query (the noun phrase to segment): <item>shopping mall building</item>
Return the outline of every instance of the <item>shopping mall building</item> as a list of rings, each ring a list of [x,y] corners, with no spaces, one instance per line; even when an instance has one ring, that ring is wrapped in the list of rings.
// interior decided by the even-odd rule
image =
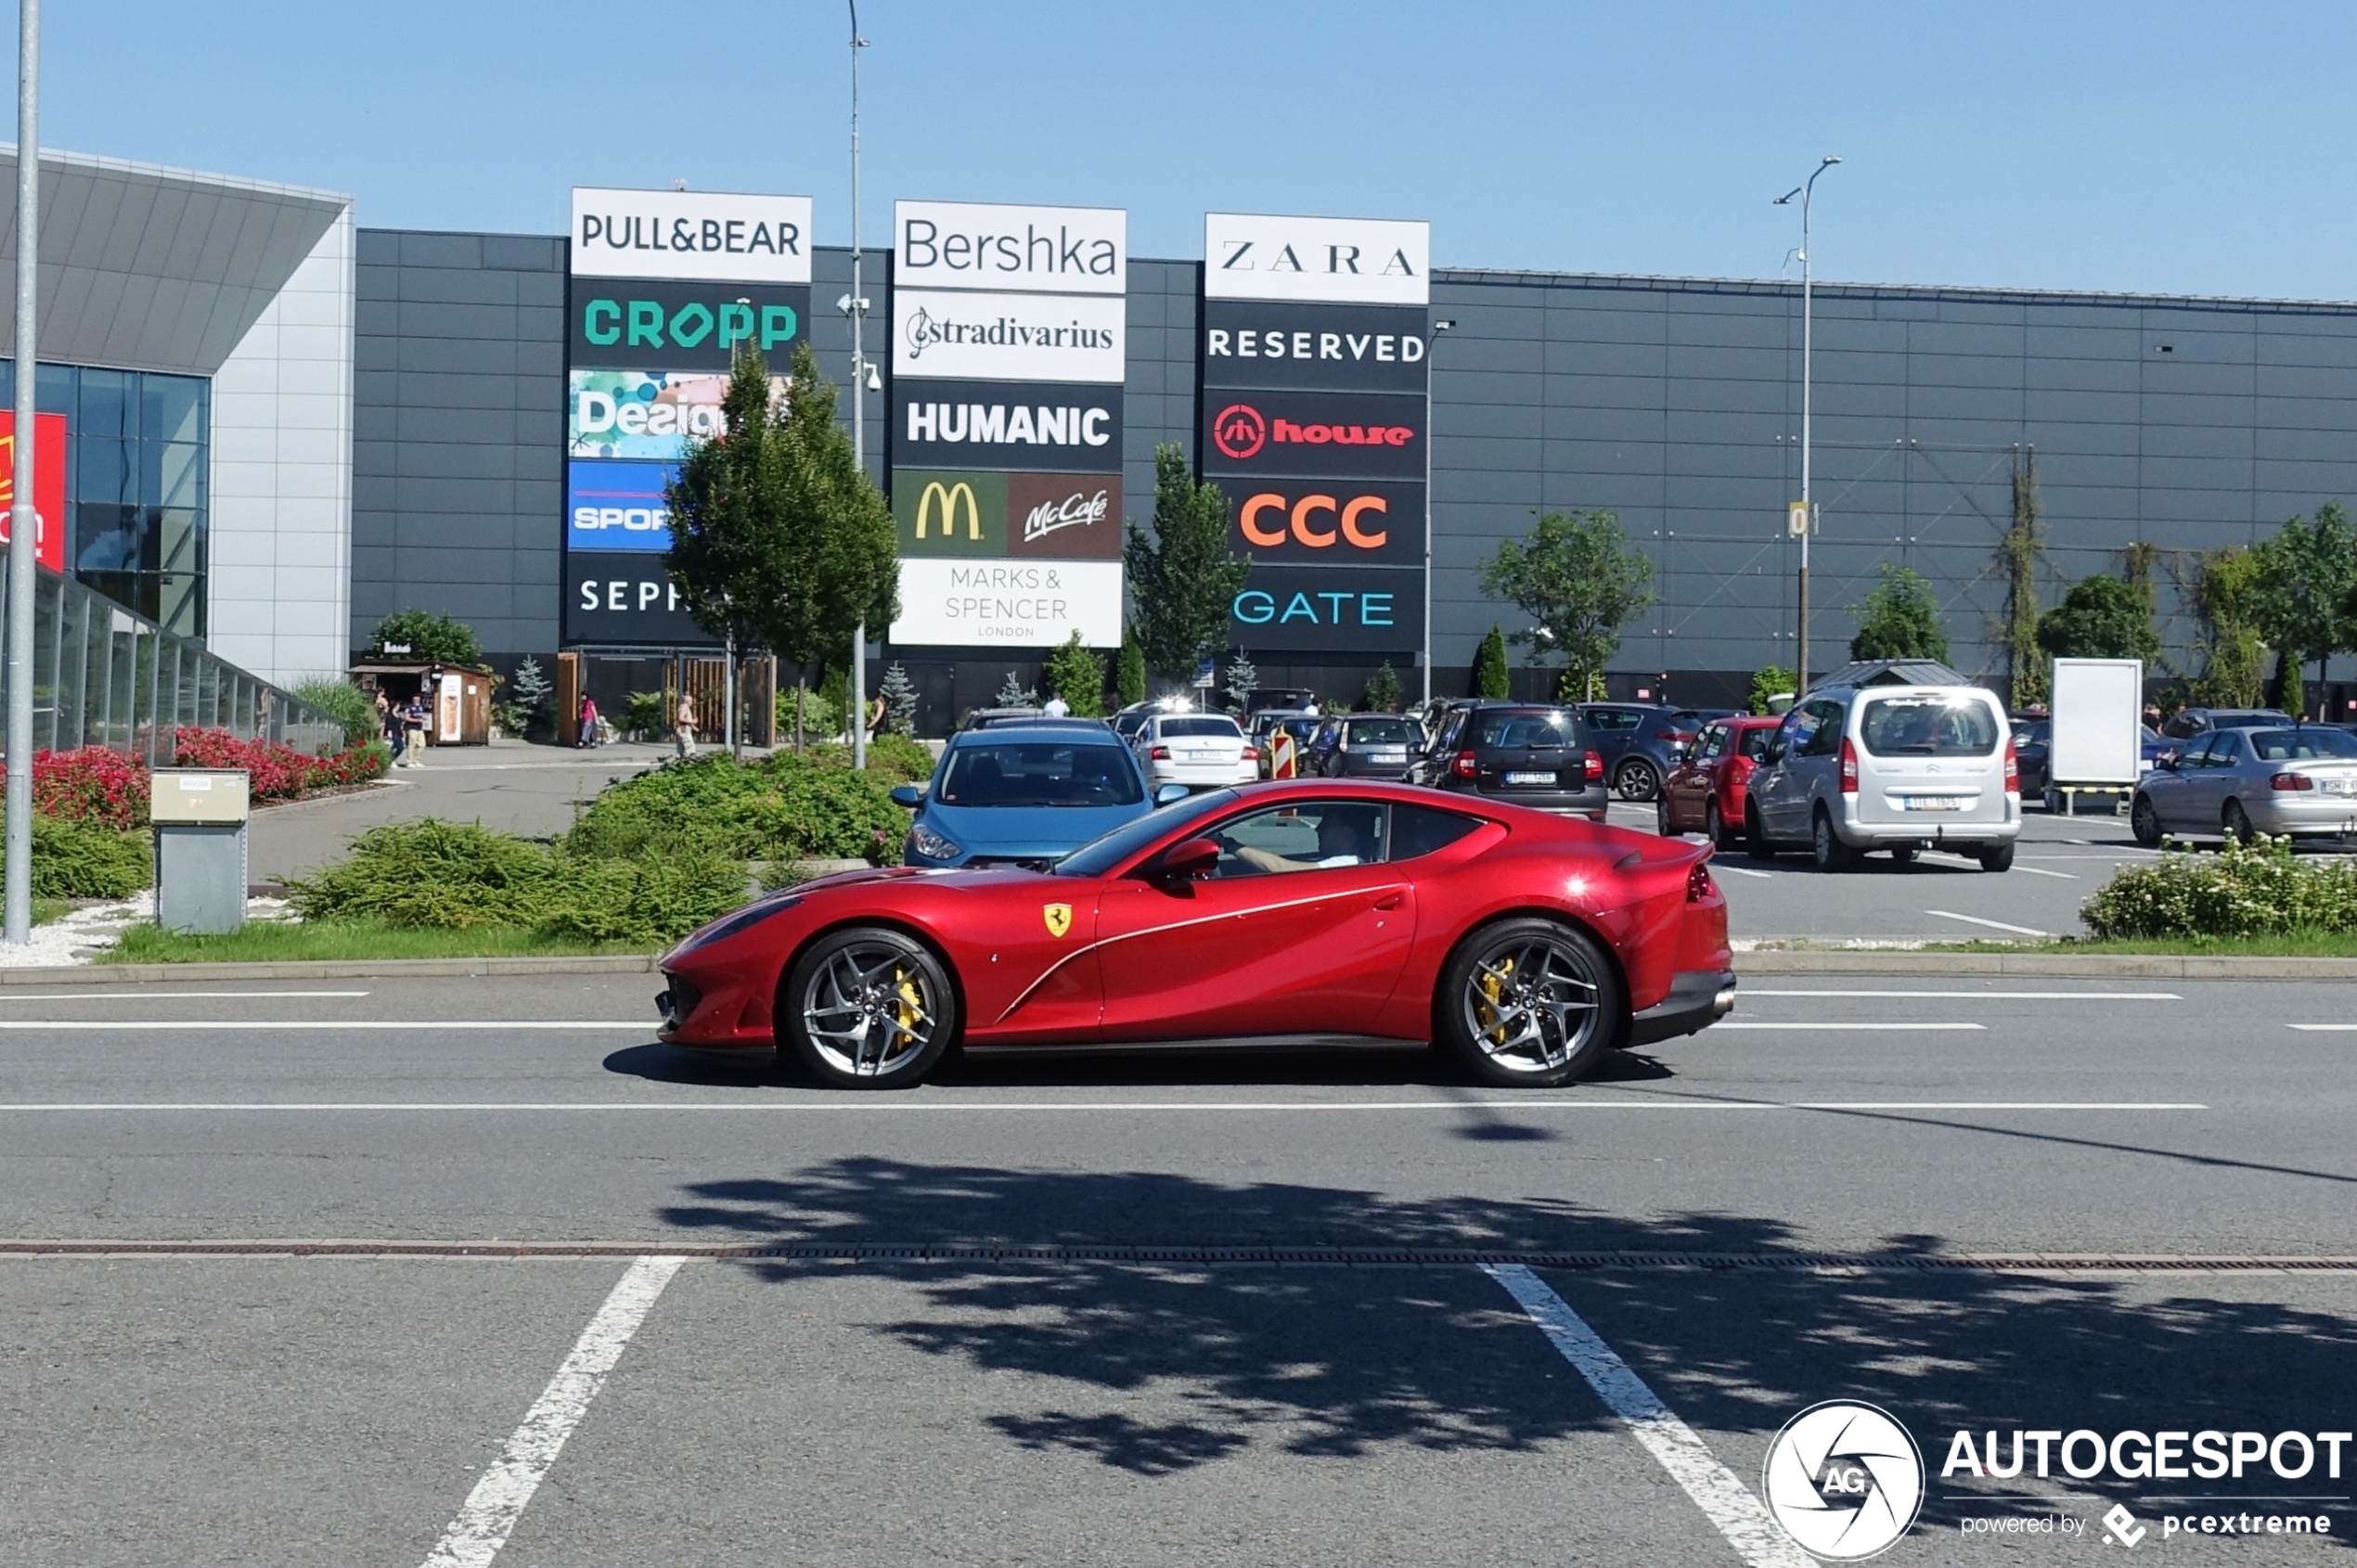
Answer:
[[[1348,695],[1386,661],[1413,694],[1427,646],[1436,692],[1463,691],[1482,635],[1522,619],[1480,592],[1481,562],[1545,511],[1610,508],[1653,562],[1658,600],[1626,630],[1614,684],[1698,703],[1739,693],[1756,666],[1793,662],[1802,323],[1796,283],[1431,268],[1403,248],[1386,282],[1335,293],[1222,282],[1215,215],[1203,258],[1130,258],[1117,212],[900,203],[893,244],[866,257],[869,456],[902,520],[904,621],[869,655],[917,678],[933,725],[989,698],[1011,671],[1027,684],[1065,626],[1027,598],[1062,560],[1090,602],[1058,609],[1089,642],[1116,636],[1119,520],[1151,514],[1155,448],[1171,443],[1227,490],[1256,572],[1231,629],[1266,680]],[[850,381],[849,253],[813,244],[806,199],[577,192],[573,235],[449,233],[357,227],[351,196],[74,155],[45,154],[39,407],[64,419],[63,527],[42,553],[65,578],[268,683],[344,667],[387,612],[417,605],[468,621],[498,665],[573,651],[600,700],[660,683],[663,660],[709,650],[661,581],[663,433],[693,434],[694,382],[726,367],[728,341],[811,342],[830,376]],[[1839,655],[1881,563],[1905,562],[1936,583],[1958,666],[1994,674],[2016,475],[2033,452],[2046,539],[2044,597],[2150,544],[2171,655],[2191,662],[2172,566],[2357,492],[2357,304],[1824,283],[1815,289],[1813,663]],[[958,276],[954,235],[998,212],[1011,229],[1007,276]],[[1011,457],[948,444],[969,426],[1038,443]],[[1064,238],[1023,263],[1016,248],[1052,218]],[[1039,332],[1031,360],[984,341]]]

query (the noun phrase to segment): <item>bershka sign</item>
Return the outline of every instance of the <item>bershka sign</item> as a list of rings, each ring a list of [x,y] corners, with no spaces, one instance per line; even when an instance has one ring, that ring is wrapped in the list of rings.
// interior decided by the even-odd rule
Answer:
[[[1120,298],[908,290],[895,292],[893,370],[901,377],[1117,384],[1125,379],[1126,301]]]
[[[1127,287],[1127,210],[898,200],[895,207],[894,288],[972,289],[1123,295]]]
[[[1429,225],[1422,222],[1316,217],[1208,213],[1205,222],[1204,298],[1425,305],[1429,302]]]
[[[1222,392],[1206,388],[1202,467],[1206,475],[1231,473],[1416,480],[1423,474],[1423,428],[1426,405],[1422,398],[1394,395],[1279,392]]]
[[[576,276],[741,281],[807,285],[811,279],[812,202],[807,197],[575,187],[573,192],[570,272]]]
[[[688,370],[728,370],[741,348],[754,348],[779,369],[793,346],[806,336],[810,289],[806,286],[637,279],[575,279],[571,288],[569,361],[573,367]]]
[[[1061,386],[1045,388],[982,382],[895,380],[894,467],[899,469],[984,467],[1059,471],[1099,471],[1117,461],[1121,451],[1120,390],[1113,387]]]

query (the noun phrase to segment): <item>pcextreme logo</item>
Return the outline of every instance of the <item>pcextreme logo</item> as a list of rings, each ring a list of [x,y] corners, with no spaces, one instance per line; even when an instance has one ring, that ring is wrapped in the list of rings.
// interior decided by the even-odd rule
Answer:
[[[1265,444],[1349,445],[1404,447],[1414,440],[1417,432],[1410,426],[1330,423],[1300,423],[1279,418],[1271,422],[1251,405],[1236,404],[1222,409],[1213,425],[1213,438],[1219,451],[1230,459],[1243,461],[1256,455]]]
[[[970,539],[979,541],[985,538],[980,506],[972,484],[961,481],[948,485],[937,481],[927,482],[921,493],[915,514],[914,530],[917,540],[927,538],[929,526],[938,518],[942,538],[956,538],[959,517],[962,511]]]

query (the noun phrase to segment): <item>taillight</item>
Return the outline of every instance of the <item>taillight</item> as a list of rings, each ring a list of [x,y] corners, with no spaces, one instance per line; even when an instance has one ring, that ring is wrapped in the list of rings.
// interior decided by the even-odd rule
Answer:
[[[2313,779],[2308,776],[2286,772],[2273,775],[2269,783],[2272,790],[2281,791],[2299,791],[2312,790],[2315,787]]]
[[[1691,869],[1687,882],[1686,898],[1689,903],[1698,902],[1709,897],[1715,889],[1705,864],[1696,863]]]
[[[1604,776],[1604,760],[1601,752],[1591,750],[1584,752],[1583,773],[1585,781],[1591,783],[1601,781]]]
[[[1457,778],[1471,778],[1477,777],[1477,762],[1475,754],[1472,750],[1459,752],[1451,762],[1451,774]]]
[[[1169,746],[1158,745],[1152,748],[1150,753],[1150,760],[1168,760],[1172,754]]]
[[[2004,753],[2003,787],[2006,793],[2018,793],[2020,788],[2017,752],[2014,741],[2009,739],[2006,743]]]
[[[1846,738],[1841,744],[1839,757],[1841,791],[1846,794],[1857,794],[1860,786],[1859,764],[1856,751],[1852,741]],[[2008,764],[2010,779],[2011,759],[2009,752]]]
[[[1243,748],[1241,761],[1256,762],[1260,755],[1258,747],[1248,744]]]

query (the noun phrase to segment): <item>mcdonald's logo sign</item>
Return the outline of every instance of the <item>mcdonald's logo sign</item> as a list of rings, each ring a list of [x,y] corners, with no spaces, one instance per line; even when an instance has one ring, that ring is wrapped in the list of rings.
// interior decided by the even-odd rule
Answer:
[[[896,469],[893,475],[893,505],[901,552],[908,556],[1002,556],[1007,553],[1008,475],[994,472]]]

